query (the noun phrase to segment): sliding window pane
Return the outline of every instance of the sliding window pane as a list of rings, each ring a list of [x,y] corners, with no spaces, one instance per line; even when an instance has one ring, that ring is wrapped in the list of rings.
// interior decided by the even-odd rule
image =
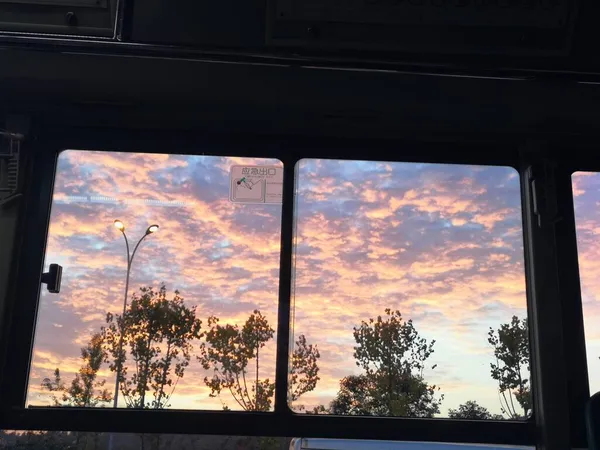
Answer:
[[[572,177],[576,225],[577,240],[584,321],[590,391],[592,393],[600,391],[600,260],[600,214],[599,210],[600,200],[600,173],[590,172],[575,172]]]
[[[490,419],[521,419],[532,413],[519,173],[510,167],[326,160],[301,160],[297,167],[297,189],[294,306],[294,345],[290,379],[292,392],[290,400],[293,410],[329,414]]]
[[[84,406],[113,407],[117,372],[122,375],[117,401],[118,407],[198,409],[271,410],[273,405],[280,247],[282,163],[278,160],[225,157],[67,150],[59,154],[45,260],[46,271],[51,263],[63,266],[62,288],[59,294],[51,294],[44,288],[41,293],[28,388],[28,405]]]

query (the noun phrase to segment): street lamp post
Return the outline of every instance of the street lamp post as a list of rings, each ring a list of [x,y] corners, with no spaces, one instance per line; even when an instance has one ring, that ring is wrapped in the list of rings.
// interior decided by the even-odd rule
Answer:
[[[130,249],[123,222],[119,220],[115,220],[114,225],[123,235],[125,241],[127,253],[127,266],[125,290],[123,306],[123,311],[122,320],[123,320],[126,312],[128,293],[130,274],[132,263],[137,250],[141,242],[149,235],[158,231],[159,226],[155,224],[149,226],[144,234],[137,243],[133,251],[130,256]],[[113,407],[117,409],[120,380],[122,368],[122,359],[120,358],[123,348],[124,331],[122,328],[119,339],[118,352],[117,371],[113,403]]]
[[[126,312],[130,273],[133,259],[140,244],[147,236],[158,231],[159,227],[157,224],[150,225],[146,230],[145,234],[140,238],[131,254],[128,240],[125,231],[125,226],[123,222],[119,220],[115,220],[114,225],[123,235],[125,241],[127,253],[127,267],[122,320],[124,317]],[[117,409],[120,380],[122,369],[122,363],[121,354],[123,350],[124,330],[122,327],[120,334],[118,348],[117,370],[113,403],[113,407]],[[108,445],[109,449],[112,450],[114,442],[114,434],[110,432]]]

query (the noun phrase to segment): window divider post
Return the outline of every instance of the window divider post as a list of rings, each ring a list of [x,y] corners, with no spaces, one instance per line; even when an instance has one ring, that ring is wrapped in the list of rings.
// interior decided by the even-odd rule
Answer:
[[[562,307],[559,287],[555,228],[558,218],[556,206],[556,189],[554,177],[554,167],[551,161],[540,159],[538,155],[528,164],[524,164],[521,178],[524,214],[524,236],[528,299],[528,315],[530,340],[533,413],[536,424],[538,449],[549,450],[570,448],[570,427],[565,354],[562,325]]]
[[[290,322],[292,318],[291,311],[293,280],[293,242],[295,230],[294,206],[295,200],[295,170],[296,160],[291,158],[284,161],[282,212],[281,232],[279,292],[276,361],[275,396],[275,412],[280,413],[291,412],[288,403],[290,347]]]

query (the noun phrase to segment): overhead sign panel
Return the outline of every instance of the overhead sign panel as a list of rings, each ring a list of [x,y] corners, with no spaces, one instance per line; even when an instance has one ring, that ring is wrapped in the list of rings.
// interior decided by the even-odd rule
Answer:
[[[237,203],[282,203],[283,179],[283,167],[277,166],[245,166],[237,165],[230,168],[230,201]]]

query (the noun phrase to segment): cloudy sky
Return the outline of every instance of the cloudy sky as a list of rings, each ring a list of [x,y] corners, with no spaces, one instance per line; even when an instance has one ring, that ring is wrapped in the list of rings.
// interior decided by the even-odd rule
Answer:
[[[321,349],[320,381],[316,389],[297,402],[310,407],[327,403],[336,395],[341,377],[360,372],[354,363],[352,327],[389,309],[400,310],[424,338],[437,340],[428,365],[438,367],[425,373],[427,380],[440,386],[444,397],[441,416],[467,400],[475,400],[494,412],[500,412],[496,382],[490,378],[491,349],[487,341],[488,329],[509,321],[514,314],[525,318],[526,306],[519,180],[514,168],[500,167],[314,160],[304,160],[297,165],[297,223],[293,330]],[[47,404],[49,399],[38,386],[58,366],[69,383],[80,366],[79,349],[102,326],[107,312],[118,313],[122,306],[126,267],[125,246],[121,233],[112,226],[115,219],[123,220],[132,246],[151,223],[160,224],[160,231],[148,237],[141,245],[132,267],[130,292],[165,281],[168,291],[179,290],[189,306],[196,305],[200,319],[215,314],[225,323],[242,323],[254,309],[259,309],[276,329],[281,212],[280,204],[243,204],[230,202],[230,168],[234,165],[281,165],[277,160],[259,159],[66,151],[59,157],[45,266],[55,262],[64,266],[62,291],[59,295],[42,293],[28,395],[29,404]],[[172,399],[173,408],[221,409],[221,400],[209,397],[200,365],[193,360]],[[590,274],[599,267],[600,248],[592,239],[600,220],[590,208],[581,208],[586,252]],[[577,177],[578,202],[596,202],[598,177]],[[260,377],[274,379],[275,340],[266,346]],[[599,305],[593,292],[600,292],[597,275],[583,278],[588,311]],[[237,405],[226,394],[220,399],[234,410]],[[114,376],[104,367],[101,377],[113,382]]]

